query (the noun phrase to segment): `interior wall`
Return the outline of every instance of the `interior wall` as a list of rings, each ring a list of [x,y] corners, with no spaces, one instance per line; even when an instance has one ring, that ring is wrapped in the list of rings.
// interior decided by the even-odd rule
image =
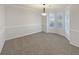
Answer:
[[[28,8],[29,7],[24,8],[16,6],[10,5],[6,5],[6,9],[5,7],[6,13],[6,22],[5,20],[6,24],[5,23],[6,27],[6,39],[10,39],[23,36],[27,35],[38,32],[42,31],[42,26],[40,25],[42,25],[41,21],[42,23],[41,18],[42,18],[40,12],[35,10],[36,9]]]
[[[43,32],[47,32],[47,16],[42,16],[42,30]]]
[[[4,11],[5,13],[4,6],[5,5],[0,5],[0,53],[1,51],[5,41],[5,32],[4,34],[5,30],[5,23],[4,25],[5,21],[4,23],[5,19],[5,15]]]
[[[71,44],[72,44],[79,47],[79,5],[72,5],[71,9],[70,12],[71,10],[70,15],[70,33],[71,31],[70,36],[70,40]]]

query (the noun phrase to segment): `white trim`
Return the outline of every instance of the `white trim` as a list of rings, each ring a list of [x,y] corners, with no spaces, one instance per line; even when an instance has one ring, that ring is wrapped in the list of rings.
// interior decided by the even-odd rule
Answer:
[[[71,41],[70,40],[70,44],[75,46],[78,47],[79,47],[79,44],[75,43]]]
[[[2,44],[0,48],[0,54],[1,52],[5,42],[5,39],[2,43],[1,41]]]
[[[35,33],[43,31],[42,30],[42,29],[41,25],[31,24],[33,25],[23,25],[25,26],[21,25],[23,26],[18,25],[20,26],[7,27],[5,33],[6,31],[6,40],[12,39],[24,36],[29,35]]]
[[[34,26],[42,26],[39,24],[27,24],[29,25],[24,24],[26,25],[22,25],[10,26],[6,26],[6,29],[11,28],[22,27]]]
[[[1,38],[0,43],[0,54],[4,45],[5,39],[4,30],[0,32],[0,40]]]
[[[8,40],[9,40],[17,38],[22,37],[33,34],[40,32],[42,31],[37,31],[39,32],[33,32],[28,34],[20,35],[9,38],[5,39]]]
[[[79,32],[79,30],[70,29],[72,30],[69,31]]]
[[[75,37],[74,41],[71,36],[73,34],[71,32],[74,32],[79,33],[79,31],[74,29],[71,29],[70,31],[71,35],[70,33],[70,44],[75,46],[78,47],[79,47],[79,44],[77,40],[76,39],[78,38]]]

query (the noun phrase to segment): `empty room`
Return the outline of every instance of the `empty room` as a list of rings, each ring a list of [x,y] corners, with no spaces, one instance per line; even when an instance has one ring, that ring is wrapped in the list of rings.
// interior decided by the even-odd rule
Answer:
[[[79,4],[0,4],[0,55],[79,55]]]

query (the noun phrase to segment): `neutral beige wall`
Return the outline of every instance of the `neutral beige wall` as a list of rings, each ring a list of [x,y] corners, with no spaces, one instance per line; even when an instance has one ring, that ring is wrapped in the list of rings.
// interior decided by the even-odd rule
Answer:
[[[5,28],[5,23],[4,25],[5,21],[4,23],[5,19],[5,15],[4,11],[5,13],[4,6],[5,5],[0,5],[0,53],[4,44],[5,38],[5,32],[4,34]]]
[[[79,5],[72,5],[70,12],[70,32],[71,32],[70,36],[70,40],[71,44],[72,44],[79,47]]]
[[[8,27],[12,26],[10,27],[14,26],[23,25],[36,24],[40,25],[41,24],[40,15],[41,17],[40,13],[35,10],[32,10],[28,8],[24,9],[19,7],[8,5],[6,7],[6,25],[7,27],[10,26]]]
[[[47,32],[47,16],[42,16],[42,30],[43,32]]]
[[[38,11],[34,9],[26,7],[26,8],[15,6],[17,5],[13,6],[15,5],[6,5],[6,10],[5,8],[6,12],[6,22],[5,20],[6,24],[6,38],[8,39],[15,38],[21,36],[27,35],[33,33],[39,32],[42,31],[41,26],[42,25],[41,22],[41,13]]]

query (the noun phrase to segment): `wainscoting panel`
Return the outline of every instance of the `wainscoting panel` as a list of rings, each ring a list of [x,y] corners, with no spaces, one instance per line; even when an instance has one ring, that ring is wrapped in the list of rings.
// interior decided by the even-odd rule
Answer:
[[[7,27],[6,30],[6,39],[8,39],[6,40],[15,38],[28,35],[34,33],[41,32],[42,30],[41,25],[31,24],[32,25],[27,25],[19,26]]]
[[[79,47],[79,31],[75,30],[71,30],[70,39],[70,44],[74,45],[75,46]]]
[[[5,41],[4,32],[2,32],[4,31],[0,32],[0,54],[3,47]]]

